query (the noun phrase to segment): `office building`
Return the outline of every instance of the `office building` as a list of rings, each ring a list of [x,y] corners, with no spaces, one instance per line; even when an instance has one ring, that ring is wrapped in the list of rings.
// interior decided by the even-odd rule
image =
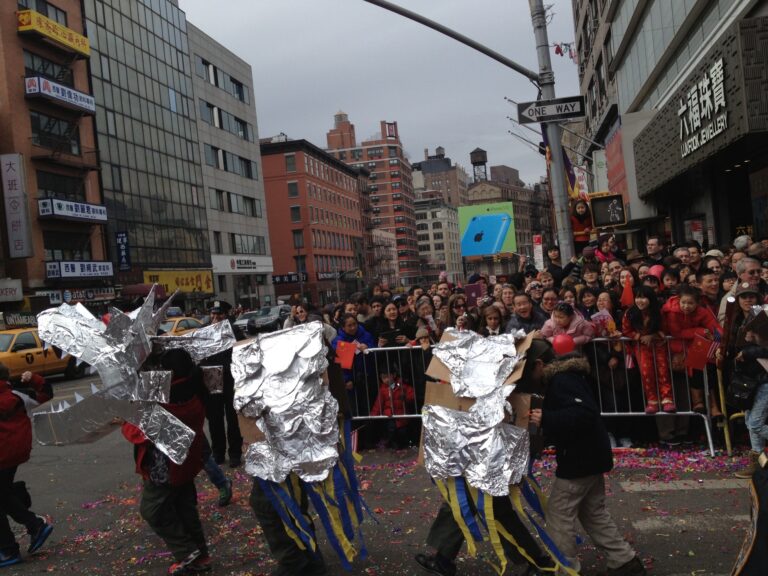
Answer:
[[[363,280],[365,263],[360,195],[360,186],[365,186],[359,171],[306,140],[290,140],[285,135],[269,140],[261,140],[261,150],[268,219],[274,269],[273,280],[277,297],[286,301],[294,294],[303,294],[306,299],[318,304],[324,304],[344,297],[360,288]]]
[[[768,150],[763,133],[768,122],[765,85],[768,78],[767,55],[761,47],[768,30],[768,3],[764,0],[627,0],[615,1],[581,0],[573,2],[576,34],[582,73],[581,88],[587,99],[587,136],[605,146],[606,177],[609,190],[622,195],[630,231],[640,224],[676,243],[692,237],[707,245],[720,244],[743,232],[764,237],[768,232],[767,200]],[[627,244],[642,248],[642,238],[636,235]],[[581,151],[589,156],[591,144],[584,143]]]
[[[94,54],[84,29],[80,0],[63,0],[50,4],[42,0],[19,0],[0,5],[0,39],[3,49],[0,55],[0,92],[3,96],[0,112],[0,165],[4,198],[4,213],[1,242],[3,259],[0,265],[0,311],[20,311],[24,296],[29,297],[32,313],[56,303],[80,301],[98,307],[114,297],[113,281],[114,269],[105,251],[104,230],[109,213],[102,200],[99,186],[97,149],[93,127],[97,106],[88,82],[88,61]]]
[[[97,102],[96,125],[101,180],[108,217],[106,240],[110,260],[116,262],[116,279],[123,287],[123,295],[130,295],[137,284],[157,282],[168,291],[181,290],[180,303],[188,308],[207,304],[217,291],[212,277],[206,205],[193,85],[193,73],[185,15],[173,1],[165,0],[124,2],[120,0],[83,0],[88,37],[91,43],[90,69],[93,92]]]
[[[416,189],[417,172],[425,189],[439,191],[445,203],[451,206],[457,207],[468,203],[469,199],[468,194],[469,177],[466,171],[462,166],[452,163],[450,158],[446,158],[444,147],[437,147],[434,155],[429,155],[428,149],[424,149],[424,160],[413,163],[412,167],[414,183]]]
[[[428,191],[416,199],[415,207],[420,264],[420,273],[419,282],[425,285],[437,282],[441,273],[445,273],[448,280],[455,283],[462,281],[463,275],[461,256],[461,240],[459,236],[458,209],[444,201],[443,191]]]
[[[365,168],[370,172],[369,190],[371,207],[371,223],[374,228],[394,232],[396,239],[398,274],[401,285],[411,285],[419,276],[419,263],[416,233],[411,165],[406,157],[399,135],[397,122],[380,121],[381,132],[368,140],[358,143],[356,138],[354,125],[349,121],[347,114],[340,112],[335,115],[333,128],[327,134],[327,150],[340,160],[354,167]]]
[[[274,303],[274,291],[271,284],[272,265],[263,186],[260,167],[260,153],[251,66],[193,25],[187,24],[190,57],[193,69],[193,91],[197,113],[197,130],[201,155],[203,159],[202,174],[205,191],[215,297],[245,308],[253,308]]]

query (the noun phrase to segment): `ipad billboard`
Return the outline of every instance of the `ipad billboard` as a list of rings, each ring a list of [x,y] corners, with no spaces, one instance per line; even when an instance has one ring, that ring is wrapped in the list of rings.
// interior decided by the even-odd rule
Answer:
[[[461,239],[461,251],[463,257],[482,256],[491,256],[502,253],[512,253],[517,251],[513,207],[512,201],[459,207],[458,211],[459,225],[459,232]]]

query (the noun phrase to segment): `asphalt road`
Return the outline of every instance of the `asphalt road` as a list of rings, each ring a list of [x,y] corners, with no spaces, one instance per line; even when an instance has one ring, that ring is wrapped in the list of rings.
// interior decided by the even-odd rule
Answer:
[[[21,467],[17,477],[28,483],[36,512],[51,516],[56,528],[44,549],[21,565],[1,570],[3,574],[26,575],[44,573],[118,576],[122,575],[163,574],[171,562],[160,541],[146,526],[138,515],[139,477],[133,472],[132,449],[117,431],[93,444],[62,447],[34,446],[31,461]],[[710,458],[698,447],[681,452],[653,450],[616,453],[617,469],[610,474],[608,503],[612,514],[624,535],[633,543],[653,575],[686,575],[705,576],[729,574],[742,540],[749,517],[747,482],[733,479],[732,472],[744,459]],[[425,535],[440,503],[440,496],[416,461],[416,450],[365,452],[358,471],[367,501],[379,522],[366,521],[365,532],[370,559],[356,562],[352,575],[420,575],[411,558],[424,548]],[[274,567],[260,531],[247,504],[250,481],[241,470],[224,469],[235,482],[235,501],[225,509],[216,508],[217,493],[202,474],[198,479],[200,508],[215,564],[214,575],[267,575]],[[496,572],[483,560],[491,555],[487,544],[481,544],[479,558],[460,557],[459,574],[489,576]],[[56,402],[90,394],[92,378],[55,382]],[[582,549],[583,575],[594,575],[605,569],[603,561],[587,540]],[[552,479],[552,457],[546,459],[539,472],[545,488]],[[345,574],[322,537],[322,548],[335,573]],[[22,527],[16,527],[23,549],[28,543]]]

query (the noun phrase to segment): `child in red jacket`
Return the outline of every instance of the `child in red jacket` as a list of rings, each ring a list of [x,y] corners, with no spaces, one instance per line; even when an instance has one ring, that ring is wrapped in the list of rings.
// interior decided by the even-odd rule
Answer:
[[[673,369],[681,367],[677,359],[685,359],[685,351],[690,347],[697,335],[711,339],[717,334],[722,334],[722,328],[712,312],[707,308],[700,305],[700,294],[698,290],[683,284],[679,289],[677,296],[673,296],[662,306],[663,326],[663,331],[674,338],[670,343],[670,348],[673,355]],[[705,413],[703,382],[701,371],[696,370],[691,373],[691,403],[693,412]],[[714,403],[714,397],[710,397],[710,403]]]
[[[197,495],[194,479],[203,467],[203,429],[205,414],[203,401],[206,394],[201,372],[184,349],[171,349],[160,355],[158,370],[167,370],[173,373],[169,403],[161,405],[194,431],[195,437],[184,462],[177,465],[149,441],[139,428],[129,423],[123,424],[123,434],[135,447],[136,470],[144,480],[140,509],[141,515],[157,535],[163,539],[176,560],[167,571],[170,576],[211,571],[211,559],[197,508]]]
[[[646,414],[656,414],[659,410],[659,395],[661,395],[661,409],[666,413],[676,413],[676,407],[673,398],[672,386],[666,344],[662,330],[662,317],[655,291],[648,286],[639,286],[634,288],[634,304],[623,317],[622,326],[623,335],[638,342],[630,347],[635,354],[639,365],[646,401]]]
[[[402,416],[413,412],[415,404],[415,394],[413,386],[402,381],[395,372],[379,374],[379,393],[369,413],[373,416]],[[393,418],[387,422],[387,442],[390,446],[403,447],[407,445],[407,433],[409,422],[407,418]]]
[[[46,542],[54,527],[42,517],[29,510],[32,501],[23,482],[13,482],[18,467],[30,458],[32,442],[32,432],[30,419],[27,412],[27,406],[34,406],[50,399],[50,388],[46,389],[45,381],[40,375],[26,372],[22,375],[21,384],[17,389],[13,389],[9,380],[9,372],[6,366],[0,363],[0,567],[12,566],[22,561],[17,543],[8,521],[8,515],[16,522],[25,526],[30,536],[30,544],[27,550],[31,554],[38,550]]]

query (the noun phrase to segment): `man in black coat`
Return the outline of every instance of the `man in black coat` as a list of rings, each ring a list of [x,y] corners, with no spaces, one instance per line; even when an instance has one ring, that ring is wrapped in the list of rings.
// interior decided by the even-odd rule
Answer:
[[[547,527],[550,535],[575,570],[580,571],[576,547],[576,529],[578,520],[599,550],[606,557],[608,568],[607,576],[640,576],[646,574],[644,566],[630,545],[623,539],[606,508],[604,474],[613,468],[613,459],[608,435],[600,416],[600,409],[592,394],[589,379],[590,367],[586,358],[578,354],[570,354],[558,357],[553,356],[551,361],[544,365],[547,359],[543,357],[537,361],[537,368],[544,380],[546,391],[542,409],[531,410],[531,423],[542,427],[545,435],[556,448],[556,477],[549,496],[546,515]]]

